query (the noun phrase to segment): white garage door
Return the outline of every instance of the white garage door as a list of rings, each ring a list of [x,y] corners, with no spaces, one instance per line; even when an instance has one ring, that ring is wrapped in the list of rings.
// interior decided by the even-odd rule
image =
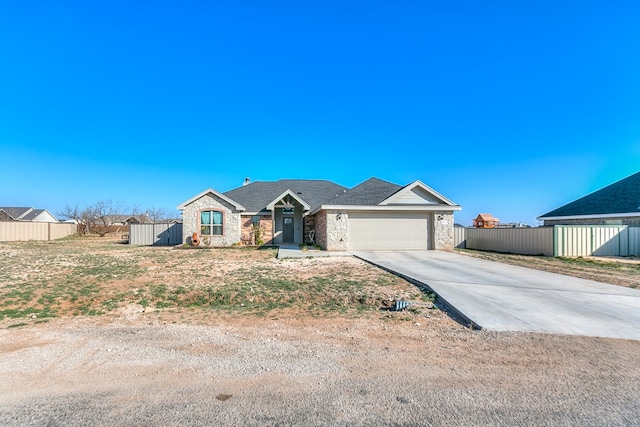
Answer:
[[[388,212],[384,213],[374,212],[350,212],[348,218],[348,250],[422,250],[429,249],[430,233],[430,220],[431,214],[425,213],[403,212]]]

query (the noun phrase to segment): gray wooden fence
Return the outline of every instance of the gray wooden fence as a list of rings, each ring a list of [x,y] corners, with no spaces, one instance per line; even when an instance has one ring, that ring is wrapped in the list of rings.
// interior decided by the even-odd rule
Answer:
[[[182,244],[182,223],[163,223],[149,224],[143,223],[141,224],[130,224],[129,229],[129,244],[134,245],[159,246],[170,246]]]
[[[551,227],[490,229],[462,228],[456,228],[454,235],[456,247],[518,254],[574,257],[583,256],[640,256],[640,227],[619,226],[611,225],[583,226],[573,225]]]
[[[46,241],[53,240],[75,234],[78,232],[77,224],[36,222],[8,221],[0,221],[0,241]]]

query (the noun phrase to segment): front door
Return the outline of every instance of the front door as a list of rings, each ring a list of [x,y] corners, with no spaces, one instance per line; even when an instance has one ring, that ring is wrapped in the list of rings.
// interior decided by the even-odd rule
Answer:
[[[293,243],[294,241],[294,218],[292,217],[284,217],[283,220],[283,243]]]

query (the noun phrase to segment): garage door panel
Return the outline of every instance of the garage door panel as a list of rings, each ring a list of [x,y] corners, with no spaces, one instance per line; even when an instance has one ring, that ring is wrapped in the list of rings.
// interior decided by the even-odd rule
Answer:
[[[349,237],[348,246],[349,250],[423,250],[428,248],[429,234],[429,214],[421,213],[358,213],[349,213],[348,227]]]

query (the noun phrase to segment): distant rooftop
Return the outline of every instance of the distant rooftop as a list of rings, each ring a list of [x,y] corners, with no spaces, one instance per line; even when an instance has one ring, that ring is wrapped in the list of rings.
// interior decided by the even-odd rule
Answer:
[[[640,171],[630,176],[605,187],[590,194],[549,212],[539,217],[541,219],[553,217],[610,214],[640,213]]]

